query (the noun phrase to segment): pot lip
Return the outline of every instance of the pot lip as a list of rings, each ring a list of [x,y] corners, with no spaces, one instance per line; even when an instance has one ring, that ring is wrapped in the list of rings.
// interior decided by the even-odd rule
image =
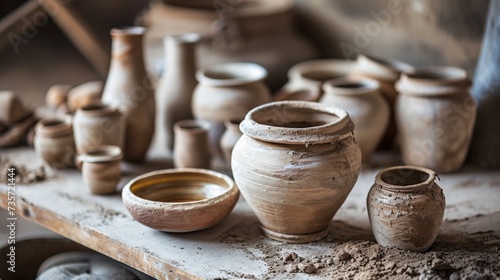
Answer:
[[[84,153],[78,156],[78,159],[83,162],[93,163],[106,162],[121,160],[123,156],[122,150],[119,146],[109,145],[100,145],[89,149]],[[107,153],[104,155],[93,155],[93,153]]]
[[[445,66],[432,66],[428,67],[416,68],[413,73],[405,73],[401,74],[401,78],[396,82],[396,88],[400,94],[406,95],[425,96],[439,96],[458,93],[468,91],[471,83],[466,71],[460,68]],[[444,78],[425,78],[430,75],[442,75]]]
[[[201,68],[196,72],[196,78],[200,84],[217,87],[232,86],[244,85],[264,80],[268,74],[267,70],[259,64],[247,62],[233,62],[231,63],[224,63],[216,64]],[[213,77],[217,75],[224,75],[233,76],[230,78],[222,78],[224,79]]]
[[[287,75],[289,80],[298,79],[304,79],[320,83],[317,81],[303,76],[305,72],[309,73],[315,71],[326,71],[337,72],[341,75],[347,75],[351,72],[353,67],[354,67],[355,63],[349,60],[345,59],[313,59],[311,60],[307,60],[296,64],[290,68]]]
[[[182,44],[195,44],[199,42],[202,38],[202,34],[192,32],[188,32],[188,33],[169,34],[163,37],[163,43],[165,44],[170,41],[176,42]]]
[[[237,131],[240,132],[240,131],[239,127],[242,121],[243,120],[235,119],[224,120],[224,126],[225,126],[227,130]]]
[[[166,211],[170,210],[183,209],[187,208],[192,209],[195,207],[217,207],[217,204],[222,202],[235,195],[239,194],[239,191],[233,179],[226,175],[212,170],[195,168],[174,168],[172,169],[167,169],[152,171],[136,177],[127,183],[123,189],[122,194],[122,198],[123,200],[133,204],[145,205]],[[195,201],[181,202],[164,202],[151,200],[143,198],[135,194],[131,189],[134,184],[151,178],[171,175],[175,175],[177,173],[195,173],[209,177],[213,177],[222,180],[226,187],[224,192],[216,196]]]
[[[48,118],[43,118],[38,121],[35,127],[35,135],[53,138],[64,137],[73,133],[73,130],[71,122],[69,118],[50,117]]]
[[[304,88],[306,87],[302,88],[293,89],[289,91],[284,90],[275,95],[274,100],[275,101],[284,101],[288,100],[290,101],[294,100],[299,101],[309,101],[313,102],[317,101],[320,97],[321,96],[321,92],[318,88],[318,90],[310,88]],[[300,99],[295,96],[303,96]]]
[[[103,115],[112,113],[116,112],[120,112],[118,108],[101,102],[93,102],[78,109],[76,113],[88,115]]]
[[[110,30],[111,37],[112,36],[142,36],[146,33],[146,28],[141,26],[122,26],[120,27],[115,27]]]
[[[266,142],[286,144],[299,144],[304,145],[329,143],[340,140],[347,137],[353,133],[354,125],[350,119],[348,113],[344,110],[340,108],[323,104],[317,102],[299,101],[276,101],[261,105],[249,111],[240,125],[240,130],[249,137]],[[321,125],[302,128],[282,127],[263,124],[255,121],[255,116],[264,112],[279,109],[286,110],[287,107],[297,109],[307,109],[336,116],[338,119],[333,122]],[[310,138],[304,141],[304,137]]]
[[[354,95],[363,95],[379,91],[380,86],[379,82],[373,79],[357,77],[342,77],[344,78],[339,78],[327,80],[323,85],[323,90],[325,93],[329,93],[337,95],[347,95],[345,96]],[[360,87],[341,87],[346,85],[360,85]]]
[[[181,132],[192,134],[199,134],[206,133],[211,130],[210,129],[211,127],[210,123],[204,120],[198,119],[186,119],[188,120],[183,120],[177,121],[174,125],[174,130],[177,132]]]
[[[384,169],[378,172],[375,179],[375,183],[383,188],[391,191],[408,192],[416,191],[425,188],[434,182],[437,176],[437,173],[430,169],[424,167],[418,166],[404,165],[399,166],[395,166]],[[424,181],[416,184],[408,185],[396,185],[387,183],[382,180],[382,175],[387,172],[397,170],[401,170],[403,169],[421,172],[430,176]]]
[[[415,69],[412,65],[398,60],[386,59],[366,54],[361,54],[357,56],[356,64],[353,72],[357,72],[364,73],[382,80],[393,82],[397,81],[402,73],[411,73],[415,71]]]

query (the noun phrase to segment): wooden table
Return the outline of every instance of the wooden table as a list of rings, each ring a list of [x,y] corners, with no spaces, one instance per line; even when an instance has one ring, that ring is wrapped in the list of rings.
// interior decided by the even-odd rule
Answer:
[[[244,200],[240,199],[232,213],[221,223],[213,228],[197,232],[177,234],[159,232],[144,226],[133,219],[124,207],[119,193],[107,196],[92,195],[83,183],[80,173],[75,170],[64,170],[55,172],[45,181],[31,185],[17,185],[15,192],[17,201],[16,214],[59,234],[124,263],[158,279],[243,278],[287,278],[291,276],[274,274],[270,262],[285,252],[295,251],[304,258],[333,253],[329,242],[354,238],[362,232],[367,238],[371,238],[365,203],[366,196],[376,174],[382,167],[397,163],[396,157],[380,157],[375,161],[379,166],[365,167],[356,185],[347,200],[332,221],[330,234],[325,240],[315,244],[285,244],[263,237],[256,218]],[[442,175],[440,184],[445,191],[447,206],[445,217],[447,221],[472,217],[481,212],[482,218],[480,223],[468,225],[461,224],[461,231],[493,230],[499,232],[500,199],[498,194],[500,183],[500,172],[466,170],[456,174]],[[0,155],[9,157],[13,162],[22,163],[33,169],[43,163],[30,148],[18,148],[8,150],[0,150]],[[147,171],[161,168],[168,165],[160,161],[151,161],[136,166],[124,164],[124,176],[119,185],[123,187],[130,179]],[[7,185],[0,182],[0,207],[7,208]],[[304,279],[321,278],[321,273],[314,275],[299,273],[292,277]],[[453,227],[445,221],[445,229]]]

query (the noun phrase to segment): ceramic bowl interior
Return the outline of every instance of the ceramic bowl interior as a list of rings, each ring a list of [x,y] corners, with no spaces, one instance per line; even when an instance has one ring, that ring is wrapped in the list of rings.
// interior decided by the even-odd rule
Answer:
[[[278,127],[297,128],[305,128],[319,126],[336,122],[340,118],[336,115],[306,107],[288,107],[281,110],[274,110],[273,108],[269,108],[269,110],[263,110],[253,116],[255,122],[265,125]]]
[[[436,174],[432,170],[425,168],[421,167],[407,166],[400,166],[396,167],[388,168],[378,173],[376,177],[376,182],[384,188],[392,190],[401,191],[409,191],[423,188],[430,184],[430,183],[434,181]]]

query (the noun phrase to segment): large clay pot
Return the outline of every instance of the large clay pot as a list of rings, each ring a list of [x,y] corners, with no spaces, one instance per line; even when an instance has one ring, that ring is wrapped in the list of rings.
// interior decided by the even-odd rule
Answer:
[[[280,0],[270,1],[260,0],[248,2],[244,1],[227,1],[223,2],[205,1],[201,4],[197,1],[188,1],[168,0],[161,3],[154,3],[142,19],[144,25],[148,27],[148,32],[146,36],[146,53],[149,69],[155,69],[155,73],[161,72],[163,67],[162,60],[163,55],[162,38],[166,35],[192,32],[201,34],[203,38],[199,50],[200,66],[204,67],[210,65],[231,62],[246,61],[263,65],[270,73],[267,82],[273,90],[278,89],[286,80],[286,73],[289,68],[298,62],[313,58],[318,56],[317,52],[310,44],[293,32],[293,12],[294,0]]]
[[[37,154],[50,166],[56,168],[69,168],[74,167],[75,157],[76,152],[72,126],[70,122],[64,119],[52,118],[45,119],[41,119],[37,124],[35,128],[34,148]]]
[[[121,172],[120,165],[122,157],[122,151],[119,146],[105,145],[97,146],[90,148],[84,153],[78,156],[78,161],[82,163],[81,167],[83,180],[85,184],[93,194],[110,194],[116,192],[116,187],[121,177]]]
[[[212,127],[210,133],[210,140],[213,151],[215,155],[219,155],[219,146],[220,138],[224,130],[224,121],[234,119],[243,119],[248,111],[257,106],[271,101],[270,91],[263,81],[267,75],[267,71],[259,65],[251,63],[225,63],[199,69],[196,76],[199,83],[195,89],[192,102],[192,111],[196,118],[210,121]]]
[[[235,180],[243,196],[259,219],[265,235],[277,240],[295,243],[305,243],[319,240],[327,235],[330,222],[350,192],[358,177],[361,165],[361,152],[354,139],[353,130],[354,126],[346,112],[342,109],[313,102],[293,101],[281,101],[262,105],[250,111],[241,123],[240,128],[244,134],[237,143],[233,151],[232,160],[232,169]]]
[[[200,120],[182,120],[174,124],[174,130],[175,134],[174,136],[175,142],[173,156],[174,167],[179,168],[195,168],[210,169],[210,163],[211,157],[209,145],[208,133],[210,130],[210,125],[208,122]]]
[[[449,67],[430,67],[418,69],[412,74],[402,74],[401,78],[396,85],[399,95],[396,101],[396,118],[400,139],[400,146],[403,159],[407,164],[427,167],[438,172],[451,172],[461,168],[468,150],[474,125],[476,113],[476,105],[469,92],[470,82],[465,71],[461,69]]]
[[[154,131],[155,125],[155,105],[154,92],[152,82],[145,69],[143,55],[142,40],[144,32],[144,28],[140,27],[127,27],[123,28],[115,28],[111,30],[112,42],[112,56],[111,63],[102,98],[102,102],[118,108],[125,114],[126,129],[125,130],[124,159],[127,161],[141,161],[143,160],[150,145]]]
[[[366,55],[359,55],[351,73],[349,76],[354,77],[361,77],[373,79],[379,82],[380,86],[380,91],[387,101],[390,106],[390,119],[389,124],[380,143],[379,148],[382,150],[387,150],[393,148],[395,144],[395,140],[397,132],[394,114],[394,106],[397,95],[398,94],[395,88],[395,84],[402,72],[409,73],[415,70],[413,67],[405,63],[394,60],[388,60]]]
[[[168,149],[173,149],[173,125],[178,121],[194,118],[191,111],[192,95],[197,83],[195,76],[196,70],[195,47],[201,37],[197,34],[184,34],[180,35],[175,35],[164,37],[165,53],[165,63],[167,71],[164,72],[156,91],[157,105],[157,127],[156,132],[161,142],[167,144]],[[163,140],[160,134],[163,134]]]
[[[500,133],[496,132],[500,125],[500,41],[499,37],[500,31],[500,0],[491,0],[489,8],[488,17],[486,21],[487,26],[484,35],[480,57],[476,68],[473,86],[471,90],[473,97],[478,104],[477,119],[472,139],[468,160],[475,165],[488,168],[500,168],[500,151],[499,147],[500,139]]]
[[[296,100],[300,98],[305,101],[316,101],[323,95],[323,83],[328,80],[347,76],[351,73],[354,63],[347,60],[333,59],[320,59],[301,62],[290,68],[288,72],[288,82],[275,94],[275,100]]]
[[[97,103],[95,104],[88,105],[76,111],[73,122],[75,142],[78,154],[86,153],[91,148],[102,145],[116,145],[123,149],[125,127],[124,126],[124,120],[122,115],[117,108],[110,107],[109,105]]]
[[[380,245],[388,247],[395,247],[406,250],[421,252],[427,251],[433,243],[439,231],[443,219],[445,208],[445,199],[442,189],[435,183],[436,173],[430,169],[412,166],[398,166],[385,169],[378,173],[367,197],[367,206],[369,219],[375,238]]]
[[[325,92],[320,100],[320,103],[339,107],[347,111],[355,126],[354,131],[355,138],[361,150],[363,161],[368,161],[385,133],[389,121],[390,113],[389,105],[379,91],[379,83],[374,80],[363,78],[339,78],[325,82],[323,87]]]

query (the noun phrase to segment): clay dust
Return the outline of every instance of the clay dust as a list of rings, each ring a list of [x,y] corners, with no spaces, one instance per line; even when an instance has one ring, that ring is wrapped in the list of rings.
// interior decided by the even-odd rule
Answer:
[[[16,180],[16,184],[25,185],[43,181],[47,178],[47,173],[44,167],[42,166],[38,168],[34,169],[30,169],[23,165],[11,162],[8,158],[4,157],[0,157],[0,183],[8,183],[8,174],[10,173],[7,171],[11,168],[15,168]]]

